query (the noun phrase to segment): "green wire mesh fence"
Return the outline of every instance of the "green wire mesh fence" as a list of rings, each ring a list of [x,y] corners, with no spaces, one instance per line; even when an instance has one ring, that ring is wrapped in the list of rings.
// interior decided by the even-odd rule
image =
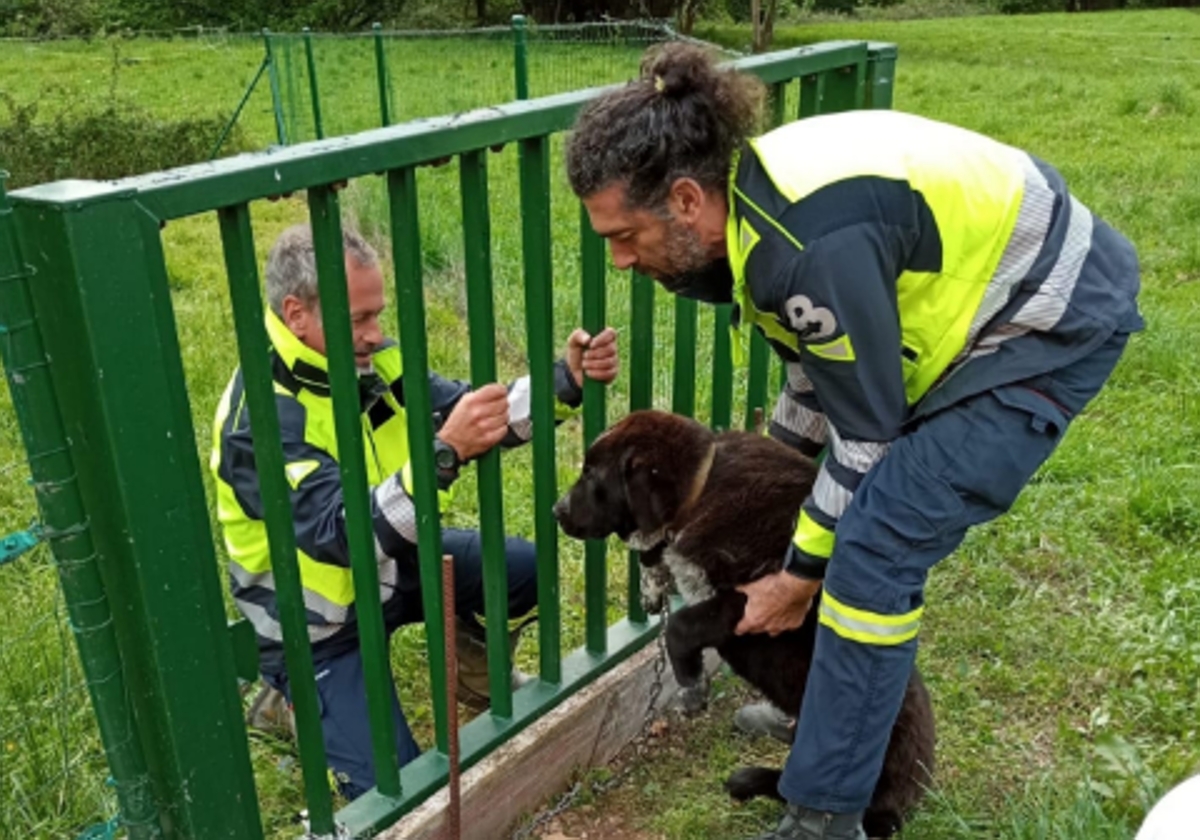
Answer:
[[[539,25],[516,18],[513,26],[431,31],[385,31],[378,26],[370,32],[353,34],[297,33],[264,33],[277,112],[277,140],[286,144],[349,134],[389,124],[470,110],[523,98],[544,96],[618,82],[633,77],[647,46],[681,38],[668,24],[650,21]],[[517,97],[517,39],[523,39],[529,96]]]

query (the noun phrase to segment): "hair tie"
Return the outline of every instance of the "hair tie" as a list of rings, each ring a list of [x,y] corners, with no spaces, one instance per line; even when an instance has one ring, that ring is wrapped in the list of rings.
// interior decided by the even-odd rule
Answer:
[[[665,81],[661,75],[655,75],[654,80],[654,86],[656,91],[660,93],[664,92],[665,88]]]

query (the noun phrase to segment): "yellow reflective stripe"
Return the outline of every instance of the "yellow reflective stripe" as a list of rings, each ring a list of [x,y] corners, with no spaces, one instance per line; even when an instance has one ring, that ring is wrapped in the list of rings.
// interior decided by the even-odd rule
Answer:
[[[855,362],[856,356],[849,335],[843,335],[842,337],[821,345],[805,345],[805,349],[815,356],[829,360],[844,362]]]
[[[920,620],[924,610],[923,606],[903,615],[884,615],[854,608],[840,602],[825,589],[820,606],[820,622],[844,638],[866,644],[889,646],[899,645],[918,636]]]
[[[764,220],[773,227],[793,245],[800,251],[804,250],[803,245],[784,227],[776,220],[769,215],[735,186],[733,190],[734,194],[740,198]],[[758,237],[757,232],[750,228],[754,238],[749,248],[739,248],[742,254],[742,263],[743,267],[750,251],[755,243],[757,245]],[[744,216],[740,223],[744,227],[748,227]],[[739,229],[739,235],[743,232]]]
[[[320,468],[320,463],[316,460],[305,460],[287,464],[285,471],[289,483],[295,491],[303,481],[303,480]]]
[[[812,556],[820,558],[829,558],[832,554],[835,543],[835,533],[825,528],[812,519],[806,511],[801,511],[794,537],[794,542],[797,548]]]
[[[302,586],[306,589],[320,596],[336,606],[345,608],[354,603],[355,597],[352,573],[351,568],[321,562],[316,560],[299,549],[297,553]]]

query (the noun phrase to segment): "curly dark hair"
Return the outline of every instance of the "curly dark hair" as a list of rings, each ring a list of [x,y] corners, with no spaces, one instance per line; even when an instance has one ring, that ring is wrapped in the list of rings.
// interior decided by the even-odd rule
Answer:
[[[660,211],[672,185],[680,177],[694,178],[705,190],[725,191],[733,154],[758,128],[766,88],[756,77],[718,66],[714,55],[703,47],[682,43],[670,43],[651,48],[642,59],[639,78],[589,103],[581,112],[566,147],[568,175],[574,192],[583,199],[615,183],[625,183],[629,207]]]

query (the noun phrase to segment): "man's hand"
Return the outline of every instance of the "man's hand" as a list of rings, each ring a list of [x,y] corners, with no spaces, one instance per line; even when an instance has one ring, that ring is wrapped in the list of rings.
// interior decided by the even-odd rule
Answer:
[[[493,383],[467,393],[459,401],[450,414],[438,435],[441,440],[453,447],[461,460],[465,461],[482,454],[498,444],[507,434],[509,418],[509,408],[507,390],[502,384]]]
[[[617,334],[613,328],[607,327],[596,336],[590,336],[584,329],[577,329],[569,336],[566,352],[566,361],[576,384],[582,387],[584,376],[602,383],[608,384],[615,380],[619,372],[619,360]]]
[[[736,634],[766,633],[773,636],[798,627],[802,624],[809,609],[813,598],[821,587],[821,580],[802,580],[787,572],[782,571],[759,579],[737,589],[747,595],[747,603],[741,620],[735,630]]]

